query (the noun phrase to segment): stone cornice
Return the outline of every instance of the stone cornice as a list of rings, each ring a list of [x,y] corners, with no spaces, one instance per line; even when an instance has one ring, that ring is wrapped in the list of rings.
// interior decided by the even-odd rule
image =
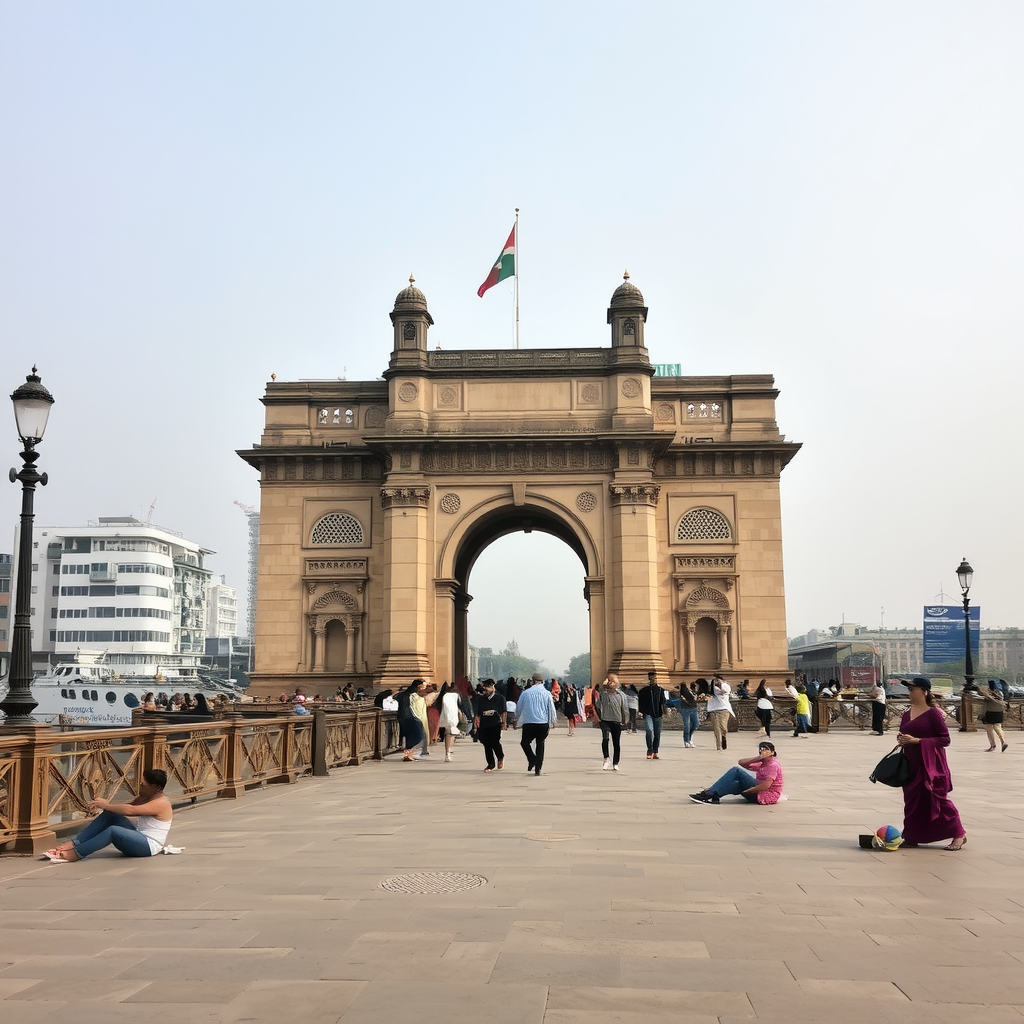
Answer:
[[[609,484],[609,491],[612,505],[642,505],[657,506],[661,487],[654,484],[633,484],[629,485]]]
[[[395,507],[417,507],[426,509],[429,505],[429,500],[431,491],[430,487],[381,487],[380,492],[383,509],[387,509]]]

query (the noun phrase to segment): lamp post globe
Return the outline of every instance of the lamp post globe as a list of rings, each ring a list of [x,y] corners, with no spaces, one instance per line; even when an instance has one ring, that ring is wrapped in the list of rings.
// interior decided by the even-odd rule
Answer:
[[[34,366],[25,382],[10,396],[13,404],[18,435],[24,446],[21,456],[23,463],[20,473],[12,468],[9,475],[11,482],[22,482],[22,499],[15,598],[15,617],[12,632],[7,693],[0,707],[5,717],[4,725],[13,728],[36,724],[30,712],[37,706],[31,694],[32,664],[30,615],[31,607],[31,578],[34,495],[37,484],[46,486],[48,475],[39,473],[35,466],[39,454],[34,448],[43,438],[53,397],[43,386]]]

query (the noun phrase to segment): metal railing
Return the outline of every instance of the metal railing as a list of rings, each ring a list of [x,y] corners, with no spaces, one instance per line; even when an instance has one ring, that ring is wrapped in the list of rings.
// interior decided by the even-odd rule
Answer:
[[[336,712],[317,710],[305,716],[275,712],[232,714],[220,719],[175,721],[175,715],[138,715],[130,728],[63,732],[44,726],[15,734],[0,735],[0,848],[7,853],[37,853],[51,843],[57,833],[77,827],[89,817],[89,803],[97,797],[123,803],[136,797],[144,769],[161,767],[168,775],[166,793],[172,802],[195,801],[201,798],[240,798],[248,788],[269,783],[292,783],[302,774],[327,775],[329,768],[357,764],[366,759],[378,759],[400,748],[396,716],[370,705],[364,709]]]

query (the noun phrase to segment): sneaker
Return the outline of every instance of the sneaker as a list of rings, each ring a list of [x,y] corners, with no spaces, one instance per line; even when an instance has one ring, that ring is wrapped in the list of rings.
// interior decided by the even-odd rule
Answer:
[[[612,768],[613,771],[617,772],[620,770],[619,769],[618,765],[613,765]]]
[[[694,748],[694,744],[691,742],[684,742],[684,748]]]
[[[694,802],[701,803],[710,802],[710,796],[706,790],[697,793],[689,794],[689,799]]]
[[[606,771],[611,769],[611,765],[610,760],[606,759],[603,764],[603,770],[607,770]]]

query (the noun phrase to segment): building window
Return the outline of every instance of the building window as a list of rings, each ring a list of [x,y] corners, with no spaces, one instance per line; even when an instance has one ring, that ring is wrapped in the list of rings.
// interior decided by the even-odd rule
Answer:
[[[677,541],[727,540],[732,538],[731,527],[726,517],[716,510],[705,508],[698,508],[690,511],[683,516],[678,525],[676,536]]]
[[[360,544],[364,542],[363,526],[352,514],[336,512],[322,517],[314,526],[312,532],[311,543],[317,545],[339,545]]]

